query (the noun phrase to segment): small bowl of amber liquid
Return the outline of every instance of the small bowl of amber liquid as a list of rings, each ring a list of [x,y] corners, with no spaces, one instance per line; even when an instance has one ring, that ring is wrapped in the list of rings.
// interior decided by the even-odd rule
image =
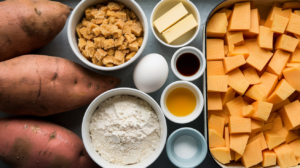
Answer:
[[[202,93],[198,87],[192,83],[187,81],[177,81],[168,85],[164,90],[161,97],[160,103],[162,110],[167,118],[172,121],[176,123],[183,124],[188,123],[196,119],[201,113],[203,109],[204,102]]]
[[[202,52],[198,49],[194,47],[189,46],[178,49],[174,54],[171,61],[171,67],[173,72],[179,79],[187,81],[193,81],[197,79],[202,76],[206,68],[206,61]]]

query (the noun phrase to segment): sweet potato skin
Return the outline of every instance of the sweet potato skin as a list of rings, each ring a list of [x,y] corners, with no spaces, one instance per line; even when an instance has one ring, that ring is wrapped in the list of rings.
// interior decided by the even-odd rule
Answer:
[[[88,104],[95,98],[104,92],[115,87],[120,83],[120,79],[113,77],[99,74],[89,70],[74,62],[63,58],[38,55],[25,55],[8,60],[0,63],[0,111],[6,112],[11,114],[20,115],[49,116],[53,114],[72,110]]]
[[[82,140],[75,134],[67,129],[56,124],[40,120],[24,118],[9,117],[0,119],[0,159],[12,168],[55,168],[59,167],[68,168],[91,168],[98,167],[92,160],[87,153],[84,147]]]
[[[0,2],[0,62],[20,55],[28,54],[34,50],[43,46],[44,46],[54,39],[62,30],[70,13],[71,8],[65,5],[60,3],[47,0],[8,0]]]

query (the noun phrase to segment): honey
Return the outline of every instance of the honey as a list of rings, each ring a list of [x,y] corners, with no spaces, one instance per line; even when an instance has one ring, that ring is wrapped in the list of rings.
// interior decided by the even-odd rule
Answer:
[[[192,91],[186,88],[181,87],[173,90],[169,93],[166,100],[166,104],[169,111],[174,115],[178,117],[183,117],[187,116],[193,112],[195,110],[196,106],[196,97]]]

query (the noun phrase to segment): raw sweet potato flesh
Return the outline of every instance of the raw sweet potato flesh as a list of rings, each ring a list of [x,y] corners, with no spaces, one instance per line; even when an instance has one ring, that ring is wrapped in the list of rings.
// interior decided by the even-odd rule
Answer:
[[[286,2],[282,4],[275,2],[272,7],[266,20],[261,20],[258,8],[249,2],[240,2],[234,4],[231,9],[224,8],[212,15],[212,21],[225,23],[224,17],[215,17],[223,14],[227,16],[228,25],[224,24],[214,24],[214,30],[227,30],[218,33],[218,37],[207,31],[207,46],[206,50],[207,60],[207,81],[209,125],[209,145],[212,155],[221,163],[239,162],[246,167],[258,166],[259,167],[278,166],[284,168],[297,166],[300,162],[300,136],[299,132],[300,126],[300,48],[300,14],[299,10],[300,2]],[[231,144],[225,146],[225,142]]]

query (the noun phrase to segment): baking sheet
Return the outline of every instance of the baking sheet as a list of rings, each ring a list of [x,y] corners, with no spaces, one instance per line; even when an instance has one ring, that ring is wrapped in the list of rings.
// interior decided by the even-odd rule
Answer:
[[[167,81],[161,89],[148,95],[152,96],[159,104],[160,100],[161,94],[166,86],[175,81],[179,80],[173,73],[170,67],[170,63],[172,56],[176,51],[177,49],[167,47],[158,42],[150,30],[147,46],[137,61],[125,68],[117,71],[109,72],[104,72],[93,70],[101,74],[111,75],[122,79],[122,83],[117,87],[127,87],[136,88],[133,82],[133,76],[132,76],[134,68],[138,61],[145,56],[151,53],[158,53],[165,57],[169,66],[169,75]],[[67,38],[67,30],[65,26],[61,33],[50,43],[48,45],[33,52],[33,54],[39,54],[62,57],[78,63],[86,67],[74,54],[69,45]],[[85,106],[75,110],[67,112],[46,117],[38,117],[41,119],[53,122],[69,129],[81,137],[81,123],[87,106]],[[199,10],[201,18],[201,29],[196,39],[188,45],[199,48],[202,52],[202,29],[208,15],[213,8],[223,0],[191,0]],[[167,119],[168,135],[169,135],[174,131],[182,127],[192,127],[204,134],[204,112],[196,120],[188,124],[176,124]],[[164,150],[159,157],[149,168],[171,168],[175,167],[168,159],[165,149]],[[152,10],[160,0],[136,0],[144,11],[149,22]],[[208,156],[203,163],[197,167],[210,168],[215,168],[220,167]],[[56,0],[74,8],[81,0]],[[202,82],[202,78],[201,78],[193,82],[195,84],[202,90],[203,87]],[[10,168],[1,161],[0,160],[0,168]],[[0,118],[2,118],[10,115],[0,111]]]

